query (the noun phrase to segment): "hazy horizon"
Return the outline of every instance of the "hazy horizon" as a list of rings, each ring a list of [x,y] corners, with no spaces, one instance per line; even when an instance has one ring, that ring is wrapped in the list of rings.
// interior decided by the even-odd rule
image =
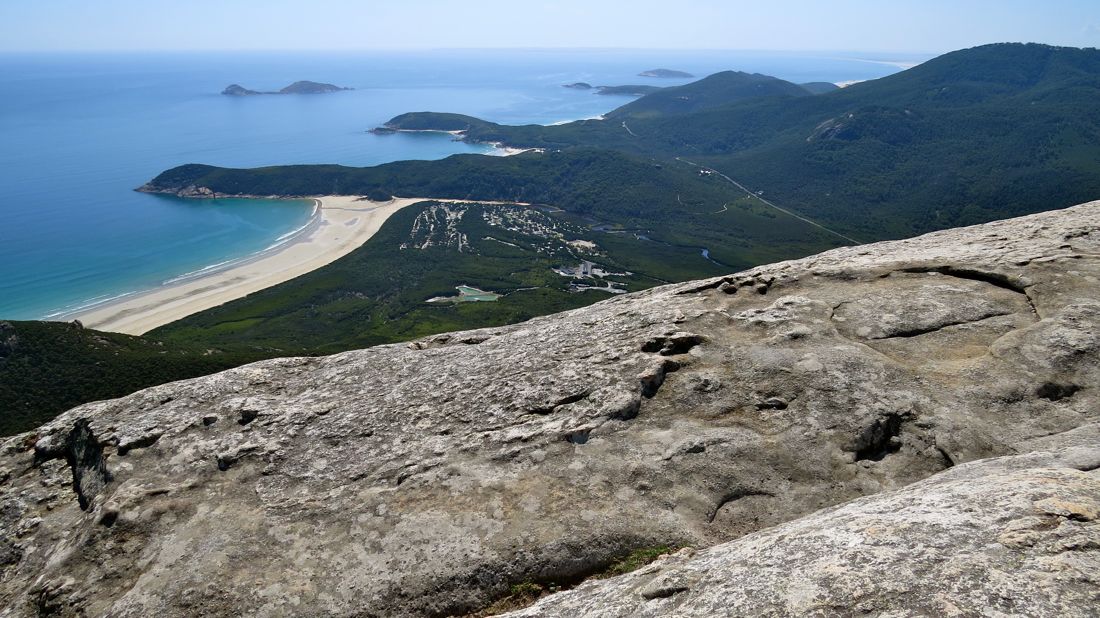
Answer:
[[[1079,47],[1100,46],[1100,6],[1089,0],[1061,0],[1040,5],[1020,0],[959,2],[932,0],[884,3],[860,0],[824,4],[805,0],[759,3],[688,0],[670,10],[665,2],[637,0],[624,9],[622,3],[570,0],[517,3],[504,0],[483,0],[461,4],[437,0],[414,0],[370,6],[351,0],[316,0],[307,9],[292,0],[195,0],[187,4],[112,0],[89,3],[76,0],[44,0],[33,3],[0,5],[0,52],[212,52],[417,51],[526,49],[709,50],[934,54],[994,42],[1030,42]]]

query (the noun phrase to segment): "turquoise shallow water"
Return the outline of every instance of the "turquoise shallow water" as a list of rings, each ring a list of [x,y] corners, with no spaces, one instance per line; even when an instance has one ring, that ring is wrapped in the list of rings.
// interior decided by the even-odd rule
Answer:
[[[800,82],[870,79],[894,72],[897,66],[860,59],[861,54],[829,55],[738,52],[574,51],[513,50],[335,54],[170,54],[0,55],[0,216],[0,319],[35,319],[67,312],[93,301],[151,288],[190,272],[265,249],[306,222],[312,210],[309,202],[254,200],[186,200],[135,193],[131,190],[169,167],[192,162],[241,167],[295,163],[375,164],[402,159],[433,159],[464,152],[488,153],[491,149],[454,142],[449,136],[424,134],[372,135],[365,131],[402,112],[428,110],[466,113],[505,123],[551,123],[599,115],[629,100],[560,87],[579,80],[603,86],[636,83],[675,85],[691,80],[652,80],[635,76],[641,70],[662,67],[686,70],[700,76],[726,69],[757,71]],[[259,90],[274,90],[302,78],[356,88],[336,94],[234,98],[218,94],[230,82]]]

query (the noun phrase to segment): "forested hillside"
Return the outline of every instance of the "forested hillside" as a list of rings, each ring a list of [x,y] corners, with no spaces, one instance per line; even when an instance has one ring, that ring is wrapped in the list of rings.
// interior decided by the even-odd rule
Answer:
[[[278,355],[276,350],[256,350],[252,345],[233,351],[213,349],[191,343],[167,344],[156,339],[95,331],[73,323],[22,321],[0,321],[0,436],[33,429],[62,411],[85,402],[118,397],[148,386],[211,373],[257,359]]]
[[[600,147],[668,160],[682,157],[714,167],[778,203],[865,240],[897,237],[1065,206],[1100,196],[1100,56],[1100,50],[1016,44],[996,44],[950,53],[898,74],[815,96],[800,96],[794,91],[736,98],[723,105],[713,104],[729,86],[728,74],[719,74],[682,87],[686,101],[670,94],[674,88],[644,97],[607,115],[605,120],[590,120],[549,127],[512,127],[425,113],[393,119],[394,127],[408,122],[423,130],[450,118],[453,127],[465,126],[468,140],[498,141],[517,146],[559,149]]]

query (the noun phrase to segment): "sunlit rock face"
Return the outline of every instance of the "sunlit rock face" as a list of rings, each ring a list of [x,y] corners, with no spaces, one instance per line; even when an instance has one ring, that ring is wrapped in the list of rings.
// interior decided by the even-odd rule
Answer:
[[[669,545],[716,548],[660,561],[652,569],[549,597],[538,608],[568,616],[587,597],[608,615],[704,612],[721,596],[741,615],[767,611],[856,613],[910,607],[882,602],[893,584],[935,597],[931,579],[951,580],[967,590],[941,594],[944,604],[913,605],[934,613],[979,614],[994,589],[1062,604],[1018,606],[1021,613],[1067,614],[1096,587],[1096,480],[1087,452],[1100,444],[1097,358],[1100,341],[1100,201],[1068,209],[901,241],[846,248],[710,280],[662,287],[516,325],[457,333],[326,357],[276,359],[75,408],[36,431],[9,439],[0,452],[0,602],[9,615],[442,615],[478,611],[523,581],[575,584],[633,549]],[[982,563],[995,570],[1012,558],[1039,580],[1032,588],[978,576]],[[976,549],[952,571],[921,568],[964,536]],[[962,467],[975,459],[1084,448],[1072,462],[1049,455]],[[923,484],[790,522],[826,507],[908,485],[940,473]],[[767,572],[805,586],[765,595]],[[736,570],[739,556],[769,566],[755,575]],[[881,555],[847,547],[845,539],[884,546]],[[928,518],[924,529],[905,529],[905,513]]]
[[[625,576],[588,582],[575,590],[551,596],[532,607],[508,616],[550,617],[741,616],[873,615],[906,616],[1095,616],[1100,585],[1100,450],[1093,445],[991,459],[963,464],[902,489],[867,497],[701,551],[683,549]]]

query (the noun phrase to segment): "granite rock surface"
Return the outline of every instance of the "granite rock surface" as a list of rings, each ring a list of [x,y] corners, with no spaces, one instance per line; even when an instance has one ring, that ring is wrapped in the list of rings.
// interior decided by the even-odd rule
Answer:
[[[963,464],[902,489],[860,499],[701,551],[683,549],[625,576],[589,582],[573,590],[548,597],[528,609],[506,615],[534,617],[759,616],[1095,616],[1100,604],[1100,446],[990,459]]]
[[[1087,505],[1095,498],[1095,471],[1043,463],[1033,481],[961,464],[987,458],[1093,448],[1100,443],[1100,201],[1073,208],[899,241],[846,248],[710,280],[661,287],[512,326],[457,333],[325,357],[271,360],[75,408],[34,432],[10,438],[0,449],[0,613],[11,616],[444,615],[478,611],[524,581],[572,585],[634,549],[670,545],[716,549],[669,562],[661,571],[699,573],[732,557],[810,551],[781,530],[806,530],[805,520],[740,540],[735,539],[851,500],[898,489],[949,470],[925,484],[814,516],[837,524],[829,542],[868,538],[859,509],[880,509],[888,564],[901,564],[902,521],[888,513],[927,489],[929,514],[943,504],[944,535],[969,526],[977,540],[1036,534],[1036,549],[1012,549],[1068,604],[1085,581],[1051,561],[1095,558],[1095,529],[1085,515],[1026,514],[1053,483],[1066,486],[1051,498]],[[842,597],[815,568],[834,568],[854,586],[866,581],[844,552],[798,567],[813,575],[793,599],[767,601],[795,613]],[[974,578],[972,593],[947,595],[961,616],[1012,580]],[[638,606],[645,573],[622,579],[623,605],[607,605],[607,615]],[[1079,555],[1054,552],[1051,545],[1079,538],[1041,528],[1055,524],[1087,528]],[[707,594],[693,583],[682,594],[654,592],[655,607],[686,611],[678,599]],[[944,493],[975,494],[977,512],[964,516]],[[585,588],[543,602],[549,610],[601,589]],[[938,536],[930,529],[911,531],[915,553]],[[903,588],[914,568],[881,574]],[[866,593],[875,599],[889,582],[870,582]],[[972,563],[960,563],[959,578],[970,577]],[[1030,516],[1039,528],[1010,524]]]

